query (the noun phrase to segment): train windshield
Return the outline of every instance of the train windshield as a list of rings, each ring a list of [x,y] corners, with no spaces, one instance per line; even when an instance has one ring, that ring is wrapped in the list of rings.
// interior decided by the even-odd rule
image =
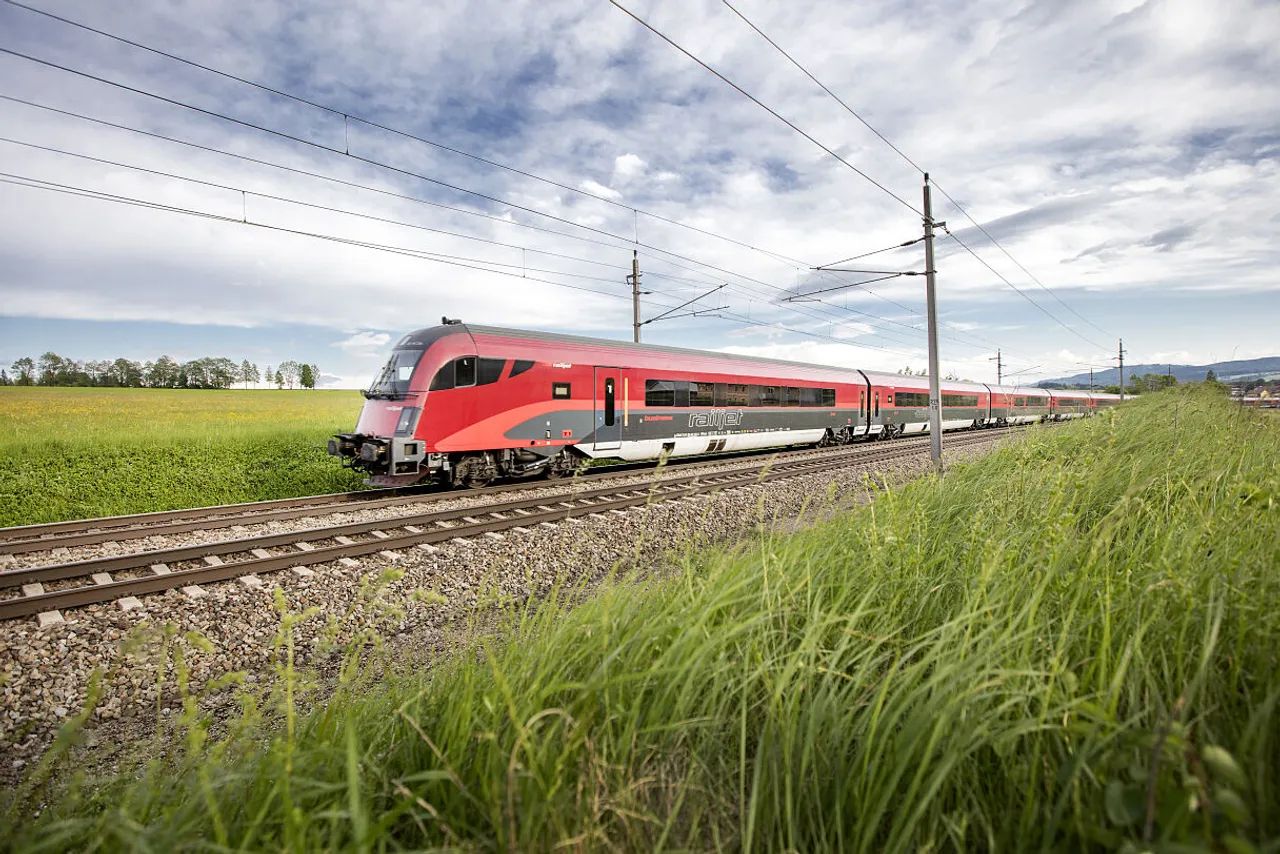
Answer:
[[[407,394],[411,377],[424,351],[420,349],[396,349],[392,354],[389,360],[364,395],[367,398],[399,399]]]

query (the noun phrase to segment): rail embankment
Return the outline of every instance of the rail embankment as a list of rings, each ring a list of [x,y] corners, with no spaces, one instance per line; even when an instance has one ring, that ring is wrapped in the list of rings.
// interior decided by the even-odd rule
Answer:
[[[272,727],[263,729],[253,708],[215,744],[193,712],[176,728],[190,748],[129,778],[51,792],[39,821],[5,829],[17,846],[175,849],[197,843],[254,849],[654,850],[658,848],[816,851],[1108,850],[1275,850],[1280,817],[1280,425],[1197,388],[1158,394],[1061,430],[1038,431],[994,454],[898,489],[799,534],[763,533],[746,548],[689,554],[674,573],[621,580],[584,599],[567,589],[557,602],[532,604],[499,633],[487,632],[426,672],[374,680],[359,673],[355,649],[333,698],[305,715],[293,710],[306,681],[289,667],[290,617],[280,631],[281,665]],[[38,772],[19,795],[41,798]]]

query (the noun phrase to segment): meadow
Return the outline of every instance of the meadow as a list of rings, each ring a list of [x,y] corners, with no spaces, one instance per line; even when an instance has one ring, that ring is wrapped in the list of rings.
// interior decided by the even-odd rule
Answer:
[[[353,429],[363,400],[357,391],[195,390],[0,387],[0,526],[17,525],[343,491],[358,488],[361,478],[341,468],[326,452],[326,441],[332,433]]]
[[[977,851],[1276,852],[1280,836],[1280,424],[1193,388],[1152,395],[1085,422],[1032,434],[995,454],[883,494],[874,503],[795,534],[768,533],[737,549],[686,554],[669,573],[617,579],[583,601],[577,591],[514,607],[501,638],[481,632],[459,653],[422,670],[375,681],[361,675],[362,638],[328,703],[303,716],[292,705],[310,678],[293,668],[291,626],[305,614],[285,617],[277,641],[281,664],[271,724],[247,716],[239,735],[206,743],[208,723],[188,706],[184,751],[133,776],[73,786],[52,798],[33,781],[17,799],[43,803],[40,820],[1,827],[21,850],[281,850],[634,851],[685,850],[903,852]]]

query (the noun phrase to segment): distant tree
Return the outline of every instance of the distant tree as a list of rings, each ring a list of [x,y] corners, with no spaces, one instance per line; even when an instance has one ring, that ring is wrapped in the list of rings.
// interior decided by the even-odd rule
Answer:
[[[279,389],[283,389],[285,381],[284,377],[280,369],[278,367],[274,374],[273,380],[278,390]]]
[[[249,381],[255,385],[261,380],[261,373],[255,362],[250,367]]]
[[[13,384],[6,370],[0,368],[0,385],[8,386]]]
[[[134,388],[143,386],[144,368],[138,362],[118,357],[108,368],[108,374],[112,383],[117,386]]]
[[[163,355],[147,368],[144,378],[147,386],[154,388],[171,388],[178,387],[181,372],[177,362],[167,355]],[[185,386],[185,377],[182,382]]]
[[[308,366],[310,367],[313,379],[312,389],[320,382],[321,376],[317,363],[312,363]]]
[[[237,380],[243,383],[246,389],[252,380],[253,367],[247,359],[244,359],[241,364]]]
[[[1205,378],[1205,382],[1209,383],[1213,383],[1217,382],[1217,378],[1215,373],[1211,368],[1207,370]]]
[[[34,384],[36,379],[36,363],[29,357],[23,357],[16,360],[12,363],[11,368],[15,375],[14,384],[20,386],[30,386]]]
[[[291,390],[295,387],[300,377],[300,365],[295,361],[291,360],[287,360],[281,363],[277,370],[279,375],[281,375]]]
[[[314,389],[315,385],[315,375],[310,364],[304,364],[300,365],[299,376],[299,383],[302,388],[309,389]]]
[[[42,385],[60,385],[59,380],[66,372],[65,359],[50,351],[42,355],[38,362],[38,382]]]
[[[1108,394],[1121,394],[1121,387],[1117,384],[1113,384],[1105,387],[1103,391]]]

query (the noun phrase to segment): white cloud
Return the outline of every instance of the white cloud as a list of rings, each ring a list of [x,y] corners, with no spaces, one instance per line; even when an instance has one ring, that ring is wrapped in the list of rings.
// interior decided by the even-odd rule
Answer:
[[[354,334],[345,339],[335,342],[331,346],[339,348],[353,355],[369,355],[383,351],[391,340],[391,335],[386,333],[363,331]]]
[[[622,199],[622,194],[616,190],[601,184],[591,179],[587,179],[580,184],[580,188],[591,194],[604,198],[614,200]]]
[[[635,178],[644,173],[647,167],[646,161],[636,155],[628,153],[615,158],[614,171],[615,178],[625,181]]]

